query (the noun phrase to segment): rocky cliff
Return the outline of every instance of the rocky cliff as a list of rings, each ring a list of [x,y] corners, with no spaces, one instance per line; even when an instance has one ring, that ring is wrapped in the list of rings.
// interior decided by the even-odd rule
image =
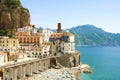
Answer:
[[[23,7],[22,6],[20,2],[20,0],[0,0],[0,30],[4,30],[9,29],[15,30],[16,28],[21,27],[28,25],[30,25],[30,17],[29,10]]]

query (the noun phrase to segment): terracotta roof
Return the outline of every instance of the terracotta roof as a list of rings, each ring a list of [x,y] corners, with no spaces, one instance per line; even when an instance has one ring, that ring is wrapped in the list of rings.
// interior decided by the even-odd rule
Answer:
[[[68,32],[64,32],[63,35],[70,36],[74,36],[72,33]]]
[[[55,33],[51,34],[50,38],[60,38],[61,37],[63,33]]]
[[[46,45],[50,45],[50,42],[43,42],[42,44]]]

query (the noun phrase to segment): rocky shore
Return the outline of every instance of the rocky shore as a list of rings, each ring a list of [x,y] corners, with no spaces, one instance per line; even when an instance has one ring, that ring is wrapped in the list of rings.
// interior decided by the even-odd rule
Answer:
[[[83,64],[76,67],[68,68],[66,68],[56,69],[52,68],[48,70],[43,71],[45,72],[40,72],[39,74],[35,74],[31,77],[28,79],[26,80],[80,80],[80,73],[84,72],[85,73],[91,73],[92,71],[91,72],[91,67],[89,65]]]

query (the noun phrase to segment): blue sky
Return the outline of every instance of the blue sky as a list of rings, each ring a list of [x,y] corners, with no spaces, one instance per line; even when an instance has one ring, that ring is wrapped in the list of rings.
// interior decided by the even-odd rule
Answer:
[[[22,5],[30,10],[31,20],[31,24],[37,25],[35,26],[37,27],[52,28],[56,29],[56,26],[58,22],[61,22],[62,24],[62,28],[66,29],[67,28],[73,27],[78,25],[91,24],[96,26],[100,28],[102,28],[106,31],[116,33],[120,33],[120,0],[21,0]]]

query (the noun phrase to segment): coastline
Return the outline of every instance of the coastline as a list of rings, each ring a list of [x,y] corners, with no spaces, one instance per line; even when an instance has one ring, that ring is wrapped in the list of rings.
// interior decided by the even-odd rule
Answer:
[[[83,64],[76,67],[68,68],[62,68],[58,69],[52,68],[44,71],[37,74],[35,74],[31,77],[30,77],[27,79],[25,80],[62,80],[60,79],[65,80],[72,80],[70,79],[75,80],[81,80],[80,77],[80,73],[83,73],[81,72],[86,73],[91,73],[91,67],[89,65]],[[85,71],[88,70],[87,72]]]

